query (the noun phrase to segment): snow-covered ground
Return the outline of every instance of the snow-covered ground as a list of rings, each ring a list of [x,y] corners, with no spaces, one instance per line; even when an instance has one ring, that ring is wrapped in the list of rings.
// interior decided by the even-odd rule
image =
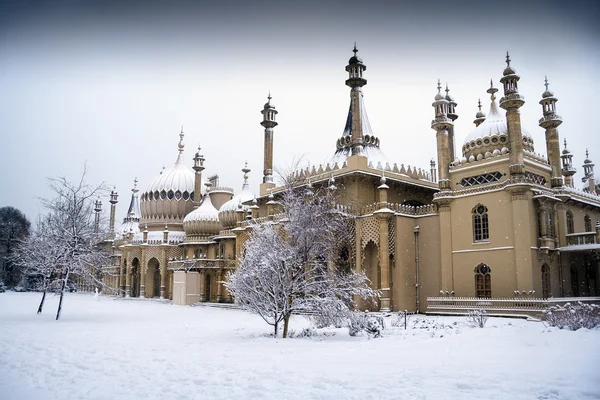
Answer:
[[[408,329],[385,329],[383,338],[349,337],[346,329],[328,330],[336,335],[306,338],[276,339],[265,337],[272,330],[259,317],[239,310],[176,306],[153,301],[115,299],[111,297],[76,294],[67,294],[61,321],[54,321],[58,298],[51,296],[42,315],[35,315],[40,293],[0,293],[0,400],[43,399],[304,399],[600,399],[600,331],[582,330],[574,332],[546,328],[541,323],[512,319],[490,319],[484,329],[469,327],[461,317],[411,317]],[[292,321],[291,328],[298,332],[309,323],[300,317]]]

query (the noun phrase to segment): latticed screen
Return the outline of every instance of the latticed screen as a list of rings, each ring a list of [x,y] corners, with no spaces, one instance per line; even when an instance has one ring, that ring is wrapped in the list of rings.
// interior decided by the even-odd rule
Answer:
[[[464,187],[468,187],[476,185],[484,184],[499,181],[503,175],[502,173],[498,172],[489,173],[470,177],[463,178],[460,182],[460,185]]]
[[[588,232],[592,232],[592,228],[591,219],[589,215],[587,215],[584,217],[585,231]]]
[[[488,265],[482,264],[475,269],[475,285],[476,297],[481,298],[491,298],[491,271]]]
[[[546,216],[546,236],[550,238],[554,238],[554,223],[553,212],[551,211],[547,211]]]
[[[487,208],[482,205],[477,205],[473,210],[473,225],[474,241],[482,241],[489,240],[489,228],[488,221]]]
[[[550,273],[549,268],[547,264],[542,265],[542,298],[546,299],[549,298],[550,294]]]
[[[568,234],[570,234],[574,233],[574,226],[573,215],[569,210],[566,215],[567,231]]]

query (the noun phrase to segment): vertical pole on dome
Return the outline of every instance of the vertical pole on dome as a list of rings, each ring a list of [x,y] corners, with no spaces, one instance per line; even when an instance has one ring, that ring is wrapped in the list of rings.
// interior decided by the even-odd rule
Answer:
[[[269,189],[275,187],[273,180],[273,151],[274,129],[278,124],[276,121],[276,116],[278,112],[275,107],[271,102],[272,97],[269,90],[268,100],[265,104],[262,111],[263,119],[260,124],[264,127],[264,162],[263,181],[260,187],[260,196],[265,195]]]
[[[195,172],[195,179],[193,199],[192,200],[194,205],[193,210],[199,207],[202,201],[201,191],[202,183],[202,171],[205,169],[204,164],[205,159],[203,155],[200,154],[201,148],[199,144],[198,149],[193,159],[193,168]]]
[[[499,103],[500,107],[506,110],[507,127],[510,145],[510,162],[509,169],[511,177],[517,180],[521,180],[525,172],[524,159],[523,161],[524,154],[523,137],[522,133],[520,113],[519,109],[523,106],[525,102],[524,97],[519,94],[518,89],[518,82],[520,78],[516,73],[515,69],[510,66],[510,57],[507,51],[506,58],[507,67],[504,69],[503,76],[500,80],[504,88],[504,94]]]
[[[539,121],[539,126],[545,129],[545,134],[547,153],[547,158],[551,168],[551,187],[563,187],[563,180],[561,174],[560,145],[559,140],[558,127],[562,122],[562,118],[556,114],[556,105],[557,99],[549,89],[549,85],[547,77],[545,77],[545,90],[539,103],[542,107],[543,112],[543,116]]]

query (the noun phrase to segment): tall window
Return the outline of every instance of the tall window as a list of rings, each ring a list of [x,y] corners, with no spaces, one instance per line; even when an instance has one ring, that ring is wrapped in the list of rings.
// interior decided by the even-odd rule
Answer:
[[[569,209],[566,214],[567,234],[571,234],[574,233],[574,224],[573,215],[571,211]]]
[[[551,238],[555,237],[554,236],[554,218],[553,211],[549,209],[546,213],[546,237]]]
[[[545,299],[549,298],[550,294],[550,269],[548,265],[544,264],[541,269],[542,279],[542,297]]]
[[[490,267],[485,264],[481,264],[475,268],[475,287],[476,297],[481,298],[491,298],[491,271]]]
[[[479,204],[472,210],[473,218],[473,236],[475,242],[481,241],[485,241],[489,240],[489,236],[488,213],[487,215],[488,210],[484,205]]]
[[[585,215],[584,220],[585,228],[585,232],[592,232],[592,228],[591,219],[589,215]]]

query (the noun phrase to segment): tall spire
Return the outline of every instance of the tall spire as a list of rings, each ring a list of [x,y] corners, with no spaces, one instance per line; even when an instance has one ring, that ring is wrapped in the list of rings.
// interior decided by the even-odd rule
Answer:
[[[507,66],[503,72],[503,76],[500,80],[504,87],[504,96],[500,101],[500,107],[506,110],[507,127],[510,145],[510,165],[509,169],[512,177],[520,179],[525,172],[523,148],[523,137],[521,129],[521,120],[519,110],[525,102],[524,97],[519,94],[518,89],[518,82],[520,78],[516,73],[515,69],[510,65],[511,61],[508,51],[505,59]]]
[[[485,121],[486,117],[485,113],[482,112],[482,106],[481,101],[482,100],[478,99],[478,111],[476,114],[476,118],[473,122],[477,128],[477,126],[478,126]]]
[[[450,102],[441,93],[441,84],[438,78],[437,89],[438,91],[432,104],[435,111],[435,117],[431,124],[432,129],[436,130],[436,134],[438,161],[438,168],[439,186],[442,191],[450,189],[449,171],[449,167],[451,160],[452,162],[449,137],[449,129],[453,127],[453,122],[448,115]]]
[[[199,207],[203,200],[201,193],[202,187],[202,171],[205,169],[204,164],[205,159],[201,152],[201,148],[199,144],[198,149],[193,159],[193,168],[195,172],[194,183],[194,199],[198,200],[193,200],[194,206],[193,208],[195,209]]]
[[[457,104],[454,99],[449,93],[450,91],[447,82],[445,90],[446,94],[445,98],[448,102],[448,115],[447,113],[448,118],[452,120],[453,124],[459,116],[456,113],[456,108]],[[454,129],[454,124],[448,128],[449,151],[450,149],[449,158],[450,162],[455,161],[455,152]]]
[[[561,171],[565,181],[565,185],[570,187],[574,187],[574,183],[573,176],[576,172],[576,170],[573,166],[572,161],[572,155],[567,147],[567,141],[565,137],[564,142],[564,148],[562,152],[561,158],[562,164],[562,169]]]
[[[352,51],[354,53],[345,69],[349,74],[345,84],[351,88],[350,96],[351,100],[347,118],[344,130],[342,137],[337,140],[336,147],[336,158],[340,155],[368,155],[362,150],[366,147],[379,149],[379,139],[373,136],[367,115],[363,99],[362,87],[366,85],[368,81],[362,76],[367,67],[357,55],[358,51],[355,45]]]
[[[592,193],[596,194],[596,189],[594,171],[594,167],[595,165],[589,157],[589,153],[586,147],[586,158],[583,165],[584,173],[584,177],[582,177],[582,182],[588,182],[588,187],[584,189]]]
[[[273,178],[273,149],[274,129],[278,124],[276,121],[276,116],[278,112],[275,107],[271,102],[272,97],[270,91],[269,91],[267,104],[266,102],[261,112],[263,116],[263,120],[260,124],[264,127],[264,159],[263,182],[261,185],[260,191],[261,195],[266,194],[267,189],[274,187]]]
[[[551,168],[551,187],[559,187],[563,186],[563,182],[561,170],[560,145],[558,130],[558,126],[562,124],[562,118],[556,114],[556,105],[557,99],[549,89],[549,85],[547,77],[545,77],[544,84],[545,90],[539,103],[542,106],[543,116],[539,121],[539,126],[545,129],[545,133],[547,153],[547,158]]]
[[[116,187],[113,187],[113,189],[110,194],[110,201],[109,199],[110,207],[109,229],[109,234],[114,237],[114,229],[115,221],[116,209],[116,205],[118,202],[118,194],[116,190]]]

